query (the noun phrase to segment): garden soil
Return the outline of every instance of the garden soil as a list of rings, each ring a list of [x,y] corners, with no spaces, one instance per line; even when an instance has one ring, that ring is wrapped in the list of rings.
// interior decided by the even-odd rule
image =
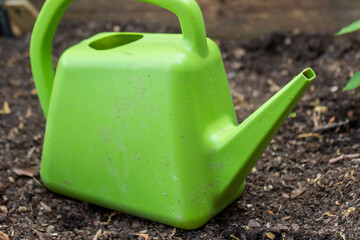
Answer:
[[[51,192],[44,187],[39,176],[39,170],[45,126],[45,120],[40,107],[31,72],[29,58],[29,48],[30,34],[14,39],[0,38],[0,239],[194,239],[282,239],[286,240],[307,239],[326,239],[355,240],[360,238],[360,89],[341,92],[348,79],[360,68],[360,33],[338,38],[330,35],[305,34],[295,30],[287,33],[272,33],[253,40],[216,40],[222,52],[237,115],[240,122],[307,66],[312,67],[318,76],[314,81],[263,155],[247,179],[247,186],[242,196],[201,228],[193,231],[186,231],[65,197]],[[98,32],[105,31],[175,32],[179,31],[162,25],[150,24],[145,25],[137,22],[115,24],[111,23],[75,22],[62,22],[54,42],[54,64],[66,48]]]

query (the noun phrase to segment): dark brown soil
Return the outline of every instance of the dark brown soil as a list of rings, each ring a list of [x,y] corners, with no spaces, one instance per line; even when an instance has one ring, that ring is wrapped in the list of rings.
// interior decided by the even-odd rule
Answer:
[[[309,35],[295,32],[272,34],[257,39],[245,41],[219,41],[233,94],[239,120],[243,120],[288,81],[309,65],[317,72],[317,78],[294,110],[294,114],[288,119],[247,180],[247,186],[242,196],[225,210],[197,231],[185,231],[74,200],[52,193],[43,186],[39,177],[39,170],[45,122],[34,88],[29,61],[29,44],[30,34],[17,39],[0,39],[0,204],[0,239],[6,239],[5,234],[11,239],[203,239],[342,239],[360,239],[360,155],[360,89],[347,92],[340,91],[351,75],[360,67],[360,33],[336,39],[332,36]],[[55,62],[63,50],[82,39],[101,31],[110,31],[114,28],[124,31],[170,32],[175,30],[163,26],[134,23],[122,24],[104,24],[69,22],[61,26],[55,39],[54,48]]]

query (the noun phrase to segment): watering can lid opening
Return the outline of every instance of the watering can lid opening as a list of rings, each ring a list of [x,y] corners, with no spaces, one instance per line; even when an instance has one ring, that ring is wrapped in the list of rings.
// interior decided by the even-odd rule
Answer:
[[[106,50],[122,46],[136,41],[144,37],[144,35],[139,33],[118,33],[114,34],[108,35],[92,41],[89,44],[90,47],[96,50]]]

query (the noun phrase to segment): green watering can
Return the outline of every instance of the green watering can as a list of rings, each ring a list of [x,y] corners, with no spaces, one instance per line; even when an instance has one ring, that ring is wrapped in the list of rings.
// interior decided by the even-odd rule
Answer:
[[[101,33],[83,41],[65,51],[59,61],[56,75],[54,75],[51,52],[53,38],[59,22],[71,0],[46,0],[33,30],[30,52],[32,70],[41,105],[47,120],[40,174],[43,182],[52,191],[95,204],[184,229],[194,229],[200,227],[240,196],[244,189],[246,178],[278,130],[315,76],[314,72],[308,67],[247,119],[238,125],[220,51],[215,43],[207,38],[201,11],[195,0],[141,0],[167,9],[178,16],[183,34],[119,33]]]

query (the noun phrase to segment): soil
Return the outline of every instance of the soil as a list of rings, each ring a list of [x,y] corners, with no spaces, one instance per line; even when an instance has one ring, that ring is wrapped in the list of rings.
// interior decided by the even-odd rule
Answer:
[[[318,76],[307,91],[247,179],[247,187],[240,198],[198,230],[186,231],[64,197],[48,191],[41,182],[39,171],[45,122],[34,87],[29,60],[29,46],[30,34],[16,39],[0,38],[0,207],[0,239],[80,239],[280,239],[360,239],[360,109],[358,104],[360,100],[360,89],[345,92],[341,90],[351,75],[359,69],[360,57],[360,33],[338,38],[329,35],[305,34],[295,29],[293,32],[273,33],[253,40],[218,41],[225,63],[239,122],[244,119],[304,68],[311,66]],[[97,32],[115,30],[149,32],[178,32],[178,30],[155,24],[146,25],[135,22],[115,24],[111,23],[75,22],[62,22],[54,41],[54,59],[55,63],[64,49]]]

